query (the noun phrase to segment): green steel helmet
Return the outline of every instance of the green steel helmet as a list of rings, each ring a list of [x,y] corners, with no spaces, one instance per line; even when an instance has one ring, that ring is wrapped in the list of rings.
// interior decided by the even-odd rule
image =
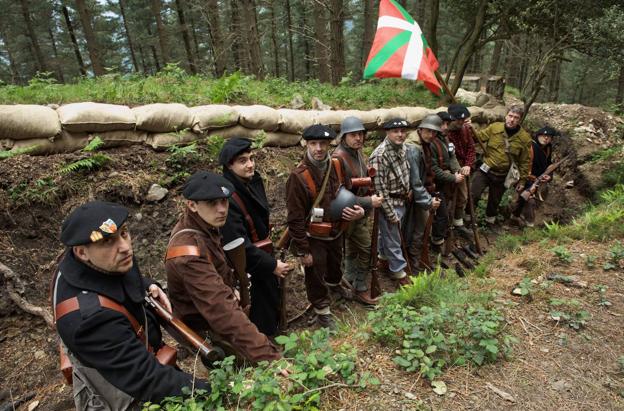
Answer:
[[[339,137],[342,138],[345,134],[353,132],[362,131],[366,131],[366,130],[362,122],[358,117],[348,116],[343,119],[341,126]]]
[[[418,126],[419,130],[423,128],[433,130],[438,132],[442,132],[442,119],[436,114],[432,114],[425,117]]]

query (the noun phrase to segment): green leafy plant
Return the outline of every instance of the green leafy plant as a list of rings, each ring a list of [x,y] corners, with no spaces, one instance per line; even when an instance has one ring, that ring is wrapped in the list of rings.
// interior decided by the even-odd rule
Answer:
[[[284,359],[273,363],[262,362],[255,367],[237,368],[234,363],[234,357],[228,357],[212,370],[208,379],[211,385],[211,393],[198,391],[188,398],[173,397],[167,398],[160,404],[147,403],[143,406],[144,410],[179,410],[192,411],[206,409],[234,409],[293,410],[300,409],[315,410],[319,407],[323,390],[333,387],[346,387],[362,389],[370,385],[376,385],[380,382],[368,373],[358,373],[356,369],[356,352],[352,346],[345,344],[335,347],[330,344],[328,330],[319,330],[312,332],[307,330],[302,332],[277,337],[276,341],[284,346]],[[288,377],[278,376],[280,369],[288,368],[289,373]]]
[[[24,154],[27,154],[35,150],[38,146],[39,145],[33,145],[25,147],[24,147],[11,150],[0,150],[0,160],[2,160],[10,158]]]
[[[560,245],[555,247],[551,250],[554,254],[559,260],[559,262],[566,265],[571,263],[573,258],[572,259],[572,254],[562,245]]]
[[[597,256],[589,255],[587,255],[585,260],[585,264],[588,269],[592,269],[596,267],[596,264]]]
[[[83,170],[92,171],[101,168],[110,162],[111,158],[105,154],[96,152],[104,143],[99,136],[97,136],[86,145],[81,151],[85,153],[89,153],[88,157],[75,161],[64,166],[58,171],[62,174],[67,174]]]
[[[520,291],[520,295],[529,299],[531,297],[533,290],[533,284],[531,278],[527,277],[525,277],[519,282],[518,287]]]
[[[601,284],[599,284],[594,286],[594,290],[598,292],[599,294],[599,300],[598,305],[604,307],[608,307],[612,305],[612,304],[606,297],[606,293],[608,289],[608,286]]]
[[[618,371],[620,374],[624,374],[624,356],[620,356],[617,361],[618,367]]]
[[[216,135],[208,137],[204,141],[205,148],[206,152],[206,155],[210,161],[217,161],[219,154],[223,147],[225,143],[225,139],[223,137]]]
[[[38,179],[33,182],[26,183],[24,182],[12,187],[8,189],[9,198],[13,204],[17,205],[38,203],[36,204],[51,204],[57,197],[59,192],[59,188],[51,176],[46,178]]]
[[[556,307],[556,309],[551,311],[550,314],[551,318],[558,322],[566,323],[570,327],[577,331],[586,326],[587,323],[591,316],[586,310],[581,310],[579,301],[575,299],[551,299],[549,303],[552,307]]]
[[[603,266],[603,270],[610,270],[620,268],[624,268],[624,247],[620,241],[616,241],[614,245],[609,249],[608,260]]]

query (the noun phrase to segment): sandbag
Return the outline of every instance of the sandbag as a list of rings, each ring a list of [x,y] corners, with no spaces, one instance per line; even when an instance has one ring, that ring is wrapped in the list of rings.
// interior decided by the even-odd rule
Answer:
[[[285,109],[278,109],[279,119],[278,123],[279,125],[279,130],[291,134],[302,134],[303,130],[315,123],[318,112],[316,111]]]
[[[239,124],[250,129],[259,129],[267,131],[274,131],[278,129],[279,125],[279,116],[278,111],[270,107],[262,105],[254,105],[250,106],[234,106],[239,113]]]
[[[351,116],[355,117],[361,120],[364,126],[368,130],[377,128],[377,118],[376,114],[372,111],[352,110],[342,111],[343,118],[342,116],[343,121],[345,118]]]
[[[11,151],[15,151],[27,147],[34,147],[28,154],[33,155],[44,155],[70,152],[80,150],[88,144],[89,140],[89,135],[85,133],[70,134],[64,130],[59,136],[47,139],[39,139],[17,140],[13,141]]]
[[[213,130],[207,133],[207,137],[212,137],[217,136],[225,139],[238,138],[236,137],[253,139],[257,138],[259,134],[266,134],[263,130],[255,129],[251,129],[244,127],[240,125],[236,125],[236,126]]]
[[[205,105],[190,108],[191,112],[195,118],[194,122],[196,126],[202,132],[213,129],[233,126],[239,122],[239,112],[233,107],[225,105]]]
[[[174,145],[181,144],[186,144],[201,138],[201,135],[194,133],[190,131],[184,131],[179,133],[161,133],[149,134],[146,140],[146,144],[150,146],[156,150],[164,150]]]
[[[324,125],[328,126],[332,128],[338,132],[342,121],[345,116],[344,111],[325,110],[316,112],[316,116],[315,123]]]
[[[377,120],[378,127],[382,127],[384,123],[390,120],[395,118],[399,118],[406,119],[406,114],[403,107],[394,107],[396,108],[384,109],[380,109],[372,110]]]
[[[148,137],[148,133],[144,131],[124,130],[119,131],[103,132],[92,135],[92,137],[99,136],[103,140],[105,148],[117,147],[145,143]]]
[[[131,108],[136,118],[136,129],[157,133],[174,132],[192,128],[194,124],[194,116],[190,109],[185,105],[176,103],[166,104],[157,103]]]
[[[0,139],[22,140],[26,139],[45,138],[49,138],[58,135],[61,131],[61,124],[57,112],[51,108],[37,105],[0,105]]]
[[[405,115],[405,119],[410,125],[414,126],[420,123],[427,115],[436,113],[436,111],[432,110],[422,107],[398,107]]]
[[[57,112],[61,123],[64,129],[71,132],[96,132],[122,130],[130,130],[135,128],[136,121],[133,111],[127,106],[87,102],[84,103],[75,103],[64,105],[58,108]]]

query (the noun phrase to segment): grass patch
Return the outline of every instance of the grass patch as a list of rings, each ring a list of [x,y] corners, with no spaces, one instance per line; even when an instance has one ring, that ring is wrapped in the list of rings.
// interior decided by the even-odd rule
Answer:
[[[258,81],[252,76],[246,76],[238,72],[217,79],[199,75],[188,75],[178,66],[171,64],[154,76],[111,74],[94,78],[86,78],[70,84],[57,84],[54,79],[38,77],[31,80],[27,86],[8,85],[0,88],[0,104],[47,104],[51,103],[64,104],[73,102],[92,101],[114,104],[137,105],[161,102],[176,102],[193,106],[205,104],[262,104],[274,107],[288,106],[295,95],[299,95],[305,104],[303,108],[311,109],[311,99],[315,96],[336,109],[359,109],[366,110],[379,107],[400,106],[416,106],[435,107],[436,99],[422,84],[400,79],[390,79],[363,81],[358,83],[344,82],[336,86],[315,80],[290,82],[282,78],[268,78]]]

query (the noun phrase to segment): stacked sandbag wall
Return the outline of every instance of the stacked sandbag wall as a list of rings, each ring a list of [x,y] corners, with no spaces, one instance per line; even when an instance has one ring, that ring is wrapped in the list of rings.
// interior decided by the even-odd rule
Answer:
[[[196,140],[218,136],[225,138],[244,137],[262,140],[265,146],[289,147],[300,143],[302,130],[313,124],[326,124],[338,130],[344,117],[355,116],[361,119],[368,130],[380,129],[383,123],[392,118],[400,117],[406,119],[413,128],[427,115],[440,111],[419,107],[399,107],[366,111],[352,110],[312,110],[276,109],[261,105],[241,106],[207,105],[190,108],[182,104],[151,104],[131,108],[127,106],[88,102],[58,106],[20,105],[0,105],[0,150],[18,150],[30,147],[29,154],[50,154],[74,151],[83,148],[94,136],[99,136],[108,147],[138,144],[145,144],[157,150],[176,144],[186,144]],[[507,111],[503,105],[490,109],[470,107],[473,122],[478,126],[502,120]]]

